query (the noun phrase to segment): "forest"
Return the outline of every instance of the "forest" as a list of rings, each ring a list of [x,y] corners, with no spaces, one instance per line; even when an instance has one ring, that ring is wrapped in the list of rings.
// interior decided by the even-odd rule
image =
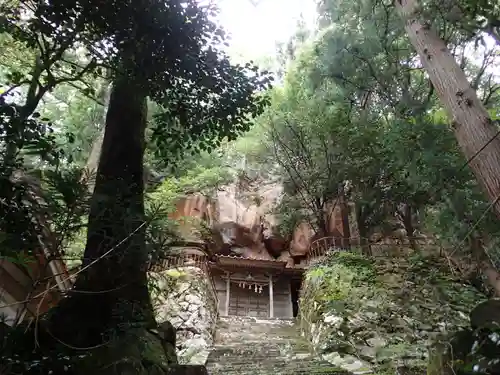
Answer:
[[[314,29],[299,21],[294,36],[276,48],[276,55],[237,64],[223,49],[231,40],[216,20],[216,2],[173,0],[110,1],[82,0],[0,0],[0,233],[2,258],[21,265],[34,261],[40,249],[78,269],[72,292],[33,326],[11,330],[2,343],[0,373],[46,374],[75,373],[82,363],[92,368],[104,358],[115,366],[98,374],[164,374],[162,365],[141,357],[137,363],[119,362],[121,357],[139,352],[140,330],[156,330],[147,284],[147,264],[151,258],[167,252],[176,239],[175,224],[168,217],[177,198],[192,191],[208,194],[241,173],[282,183],[283,195],[277,213],[280,234],[289,236],[299,221],[308,220],[318,233],[328,234],[322,210],[332,201],[353,202],[360,237],[368,241],[377,232],[389,233],[399,225],[406,231],[413,248],[419,245],[412,239],[424,233],[449,250],[446,255],[489,296],[500,296],[500,138],[500,4],[484,0],[316,0],[317,20]]]

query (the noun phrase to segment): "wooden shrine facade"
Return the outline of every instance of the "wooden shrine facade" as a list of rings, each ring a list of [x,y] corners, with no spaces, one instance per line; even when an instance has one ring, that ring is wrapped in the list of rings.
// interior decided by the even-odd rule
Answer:
[[[210,272],[218,296],[219,314],[223,316],[249,316],[264,319],[273,318],[290,319],[294,317],[294,299],[296,295],[292,289],[302,277],[302,269],[285,268],[287,262],[252,259],[219,255],[214,262],[210,263]]]

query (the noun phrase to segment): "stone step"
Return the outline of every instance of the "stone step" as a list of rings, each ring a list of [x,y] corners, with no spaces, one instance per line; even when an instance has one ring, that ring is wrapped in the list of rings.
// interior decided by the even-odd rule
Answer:
[[[267,350],[260,347],[260,348],[241,350],[236,351],[231,348],[220,348],[212,351],[210,355],[214,358],[224,357],[225,358],[236,358],[240,357],[253,358],[263,357],[270,358],[281,357],[298,358],[305,359],[303,358],[313,357],[310,352],[302,351],[297,351],[288,349],[276,350]]]
[[[303,346],[297,346],[291,343],[283,343],[278,345],[274,345],[264,344],[257,342],[249,342],[247,347],[235,347],[230,345],[224,346],[219,346],[212,347],[212,351],[214,352],[218,351],[226,353],[233,353],[245,355],[251,353],[260,353],[264,352],[270,355],[273,353],[290,352],[310,352],[309,347]]]
[[[227,369],[244,368],[251,368],[255,367],[260,368],[279,368],[284,366],[296,368],[310,368],[317,364],[317,362],[313,360],[307,361],[294,361],[278,360],[270,361],[263,359],[259,361],[251,360],[253,361],[245,361],[217,362],[217,365],[211,364],[208,365],[209,368],[223,368]],[[329,365],[330,368],[334,366]]]
[[[271,360],[275,358],[303,359],[310,358],[316,358],[309,353],[285,351],[266,353],[265,351],[255,352],[237,353],[228,351],[224,352],[220,351],[222,352],[211,353],[210,357],[212,358],[223,359],[227,361],[243,357],[248,359],[257,360],[265,358]]]
[[[214,361],[207,364],[216,363],[220,365],[225,364],[229,365],[233,364],[248,363],[271,363],[269,364],[275,363],[279,363],[283,362],[285,363],[298,361],[294,359],[281,357],[267,358],[264,356],[259,357],[254,357],[246,359],[236,358],[238,357],[224,358],[219,357]],[[308,360],[314,360],[313,358]],[[303,360],[304,362],[307,360]]]
[[[325,375],[330,374],[343,375],[347,375],[348,373],[333,366],[331,364],[318,361],[295,361],[291,362],[282,361],[273,363],[263,362],[250,362],[227,365],[226,363],[219,366],[207,366],[209,374],[214,375],[230,374],[239,375],[281,375],[304,374],[321,374]]]
[[[241,319],[240,317],[221,317],[216,325],[221,329],[239,328],[244,330],[249,328],[258,330],[264,328],[278,328],[289,327],[295,325],[293,320],[266,319],[248,318]]]
[[[347,373],[326,362],[316,359],[310,352],[310,345],[300,335],[298,328],[290,321],[286,321],[275,319],[266,320],[247,317],[222,317],[217,324],[217,332],[215,342],[207,362],[207,369],[210,375],[300,375],[304,374],[323,375],[333,374],[338,375],[343,375]]]
[[[229,324],[231,325],[225,326],[219,323],[217,327],[216,340],[216,344],[230,344],[253,343],[259,342],[278,343],[283,343],[289,341],[295,342],[302,339],[296,327],[289,322],[285,324],[271,321],[262,321],[260,322],[253,322],[247,327],[238,326],[237,322]]]
[[[254,353],[241,353],[228,352],[224,353],[215,353],[211,356],[214,358],[218,358],[233,359],[243,357],[250,359],[269,358],[267,359],[280,358],[291,358],[295,355],[296,358],[298,354],[289,355],[285,352],[276,352],[267,354],[266,352]],[[305,354],[310,355],[307,353],[303,353]]]
[[[308,342],[298,340],[294,341],[292,340],[280,342],[261,342],[263,341],[246,342],[243,344],[238,343],[238,344],[233,343],[223,344],[216,344],[212,347],[212,351],[218,351],[218,350],[226,352],[230,351],[237,353],[246,353],[250,351],[257,351],[256,349],[258,348],[260,352],[265,351],[274,352],[272,351],[292,350],[295,352],[306,352],[308,353],[312,350]]]

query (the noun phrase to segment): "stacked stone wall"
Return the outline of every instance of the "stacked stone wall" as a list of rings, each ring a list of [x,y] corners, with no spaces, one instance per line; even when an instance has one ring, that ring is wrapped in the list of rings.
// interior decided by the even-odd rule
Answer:
[[[218,318],[217,299],[208,270],[198,267],[191,266],[172,269],[151,275],[151,290],[157,320],[160,324],[169,321],[176,332],[176,350],[179,363],[193,365],[205,365],[214,339],[216,323]]]

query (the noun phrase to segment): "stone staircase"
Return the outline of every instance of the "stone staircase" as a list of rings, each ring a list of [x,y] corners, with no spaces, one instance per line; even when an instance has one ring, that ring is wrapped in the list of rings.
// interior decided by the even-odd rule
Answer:
[[[263,320],[246,317],[224,317],[219,320],[213,349],[208,358],[207,369],[210,375],[279,375],[320,374],[324,375],[335,374],[339,375],[347,373],[322,360],[315,359],[310,352],[309,346],[300,335],[297,328],[293,325],[293,321],[274,320]]]

